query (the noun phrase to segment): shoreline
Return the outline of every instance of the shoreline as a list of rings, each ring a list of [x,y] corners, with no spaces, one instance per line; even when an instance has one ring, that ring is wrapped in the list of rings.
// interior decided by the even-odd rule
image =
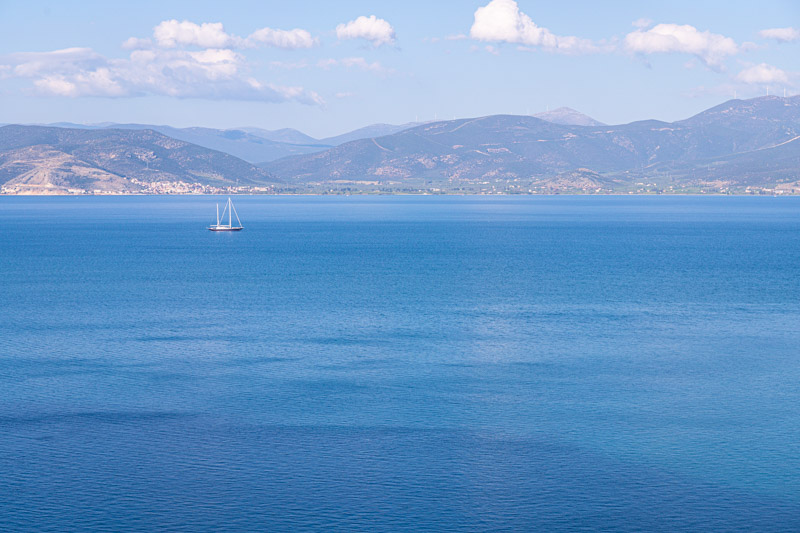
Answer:
[[[179,196],[183,197],[222,196],[376,196],[444,196],[473,197],[494,196],[517,197],[540,197],[563,196],[599,197],[614,196],[626,197],[635,196],[672,196],[679,197],[694,196],[703,197],[716,196],[723,197],[727,196],[746,197],[800,197],[800,193],[752,193],[690,192],[682,193],[678,192],[626,193],[619,192],[601,193],[507,193],[503,192],[491,193],[460,193],[452,192],[430,193],[420,192],[416,193],[406,192],[368,192],[316,193],[312,192],[302,193],[276,192],[269,193],[263,192],[254,193],[246,192],[222,192],[218,193],[172,193],[164,194],[142,193],[103,193],[99,194],[87,193],[77,194],[63,193],[41,194],[16,194],[0,193],[0,198],[5,197],[122,197],[145,196],[160,197]]]

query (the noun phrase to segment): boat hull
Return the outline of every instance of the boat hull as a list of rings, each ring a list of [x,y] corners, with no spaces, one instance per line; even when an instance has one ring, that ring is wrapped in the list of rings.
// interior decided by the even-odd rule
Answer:
[[[226,231],[224,232],[231,231],[239,231],[243,229],[243,227],[215,227],[214,226],[207,228],[211,231],[219,232]]]

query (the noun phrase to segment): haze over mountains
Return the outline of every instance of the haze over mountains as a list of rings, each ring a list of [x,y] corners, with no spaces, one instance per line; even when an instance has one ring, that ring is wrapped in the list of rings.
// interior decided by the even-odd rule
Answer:
[[[552,123],[564,125],[591,126],[603,126],[604,124],[586,115],[568,107],[561,107],[559,108],[539,113],[532,115],[535,117]]]
[[[378,124],[326,139],[315,139],[295,130],[184,128],[130,124],[34,126],[7,126],[0,128],[0,184],[5,192],[70,191],[138,192],[145,183],[183,181],[212,187],[260,187],[275,191],[328,192],[332,191],[553,192],[620,192],[685,191],[744,192],[754,187],[780,192],[800,192],[800,97],[782,98],[772,96],[745,100],[732,100],[687,119],[670,123],[651,120],[612,126],[604,125],[572,109],[562,108],[532,116],[501,115],[398,126]]]
[[[177,128],[165,125],[107,123],[91,125],[64,123],[53,123],[46,126],[99,130],[97,129],[153,130],[173,138],[215,150],[222,151],[252,163],[262,163],[288,156],[322,151],[334,145],[321,142],[294,129],[268,130],[258,128],[220,129],[199,127]]]
[[[392,134],[415,126],[421,123],[411,123],[400,125],[374,124],[335,136],[321,139],[317,139],[291,128],[272,130],[254,127],[245,127],[230,129],[220,129],[201,127],[178,128],[166,125],[105,123],[87,125],[62,122],[42,125],[53,127],[96,130],[101,129],[152,130],[173,138],[233,155],[251,163],[265,163],[288,156],[319,152],[349,141]]]

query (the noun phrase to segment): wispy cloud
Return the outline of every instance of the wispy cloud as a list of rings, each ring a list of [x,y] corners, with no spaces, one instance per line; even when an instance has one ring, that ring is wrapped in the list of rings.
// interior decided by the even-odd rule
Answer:
[[[300,61],[272,61],[268,64],[273,68],[289,70],[297,70],[306,68],[309,66],[308,61],[302,60]]]
[[[335,58],[322,59],[318,61],[317,66],[324,69],[329,69],[334,67],[355,68],[366,71],[385,74],[393,72],[392,70],[384,67],[377,61],[369,63],[364,57],[345,57],[347,58],[333,59]]]
[[[323,99],[316,93],[297,86],[285,86],[262,82],[249,76],[244,57],[230,49],[209,49],[194,51],[167,49],[133,50],[127,59],[106,58],[87,48],[71,48],[52,52],[11,54],[0,59],[8,68],[9,76],[32,80],[33,86],[38,94],[71,97],[93,96],[104,97],[128,97],[150,95],[162,95],[180,98],[200,98],[224,100],[245,100],[271,102],[293,101],[313,105],[324,105]]]
[[[800,41],[800,30],[792,27],[787,27],[783,28],[776,28],[766,29],[759,32],[759,36],[766,39],[773,39],[783,43],[796,41]]]
[[[354,20],[337,25],[336,30],[338,40],[355,39],[362,39],[370,41],[375,47],[386,44],[394,44],[396,37],[395,31],[389,22],[374,15],[368,17],[364,16],[360,16]]]
[[[283,30],[268,28],[262,28],[252,33],[246,40],[246,44],[250,46],[265,45],[290,50],[311,48],[319,44],[318,39],[314,38],[308,31],[301,29]]]

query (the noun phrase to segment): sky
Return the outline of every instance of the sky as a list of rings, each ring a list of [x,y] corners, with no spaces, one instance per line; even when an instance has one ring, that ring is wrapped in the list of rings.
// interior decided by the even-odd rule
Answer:
[[[646,119],[679,120],[730,99],[800,93],[800,2],[793,0],[613,2],[520,0],[402,1],[147,1],[0,1],[0,123],[105,122],[161,124],[176,126],[295,128],[319,139],[378,122],[393,124],[500,114],[530,114],[567,105],[605,123],[617,124]]]

